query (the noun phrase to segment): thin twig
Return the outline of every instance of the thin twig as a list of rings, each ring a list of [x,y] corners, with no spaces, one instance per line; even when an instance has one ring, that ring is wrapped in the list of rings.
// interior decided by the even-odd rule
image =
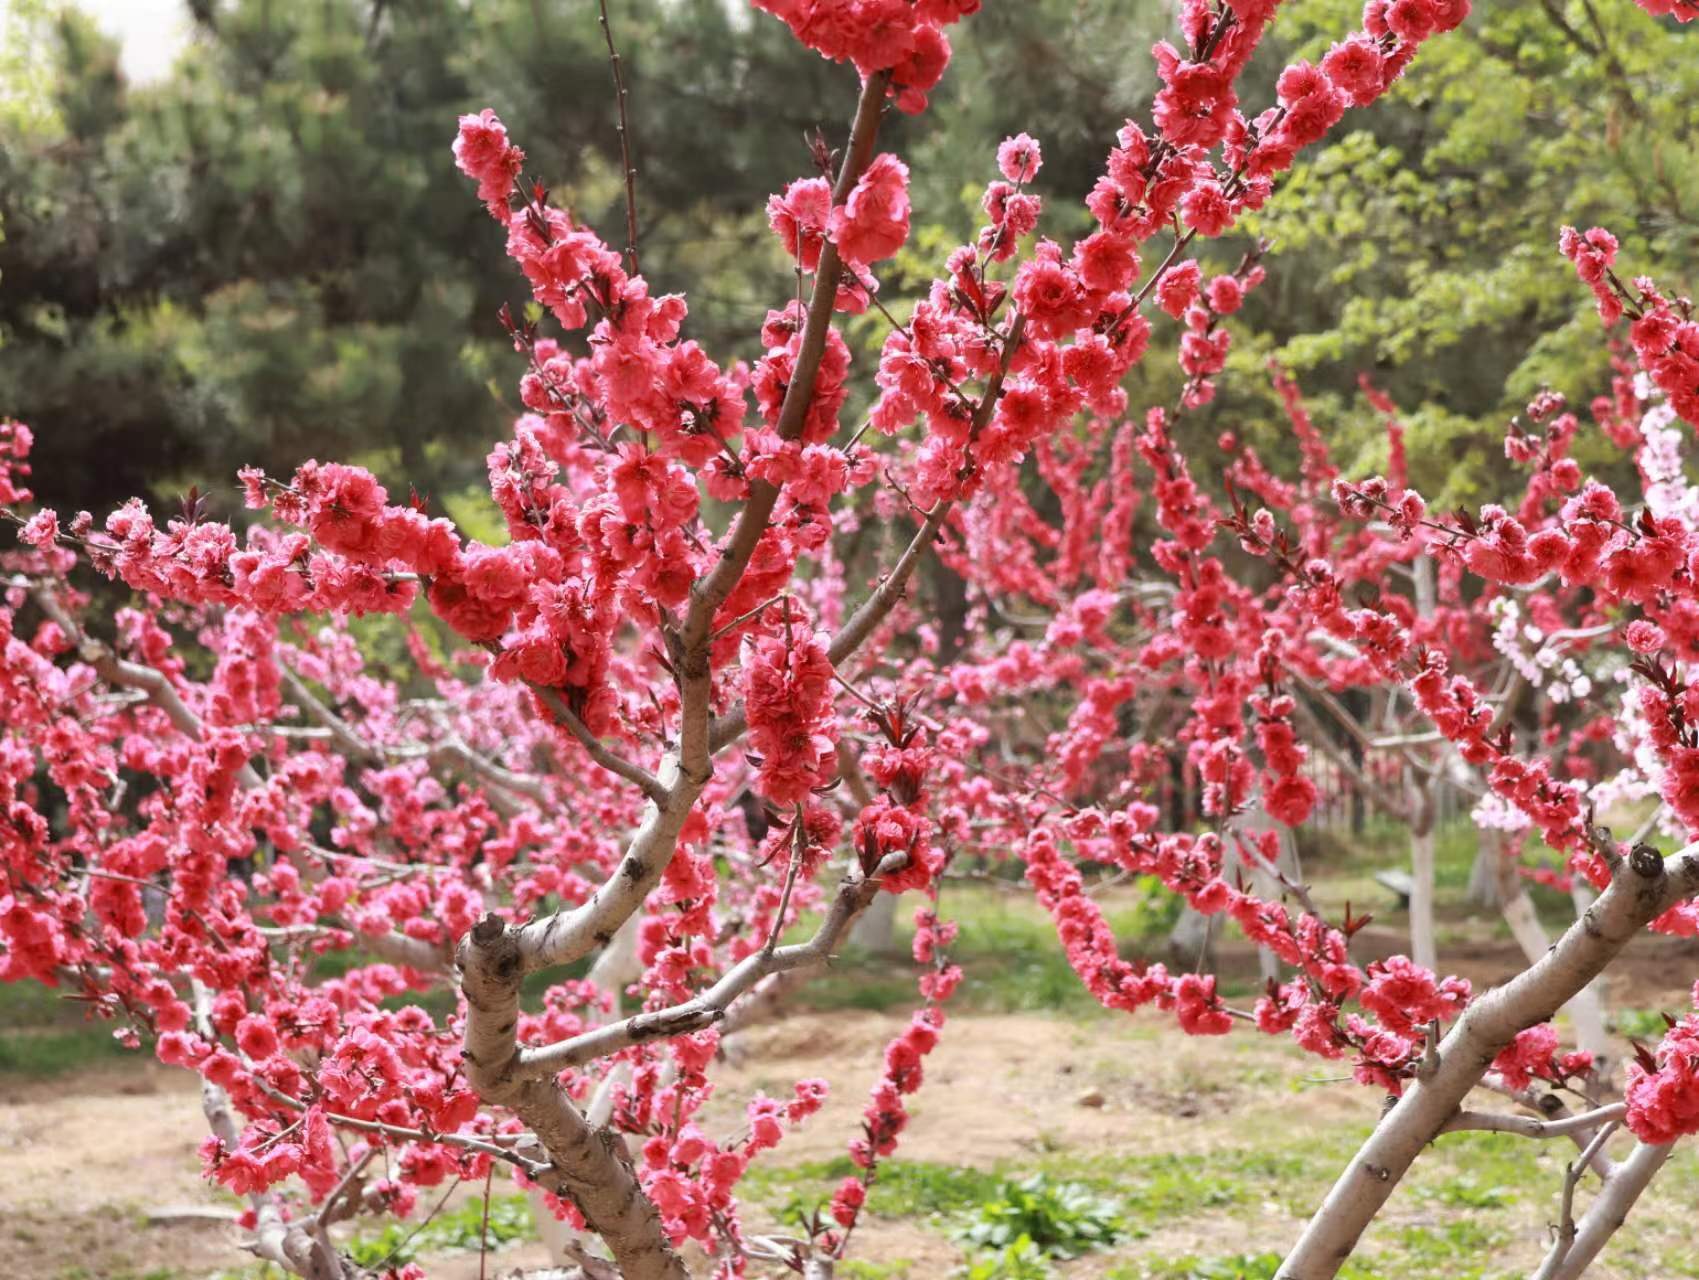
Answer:
[[[625,189],[627,236],[627,256],[632,275],[640,274],[638,251],[638,219],[636,189],[636,172],[631,152],[631,135],[628,116],[628,93],[624,80],[622,60],[616,49],[611,31],[606,0],[600,0],[600,23],[608,50],[615,88],[618,113],[618,130]]]

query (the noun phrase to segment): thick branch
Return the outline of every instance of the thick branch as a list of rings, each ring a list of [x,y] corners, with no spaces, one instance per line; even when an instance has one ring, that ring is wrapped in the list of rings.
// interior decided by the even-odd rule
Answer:
[[[362,948],[386,963],[409,968],[428,975],[446,976],[450,969],[451,946],[443,943],[434,943],[392,930],[374,934],[351,930]],[[333,927],[348,928],[341,921],[335,921]]]
[[[1413,1083],[1360,1148],[1306,1228],[1278,1273],[1279,1280],[1326,1280],[1334,1276],[1418,1155],[1454,1114],[1496,1056],[1523,1029],[1546,1020],[1599,973],[1645,925],[1671,905],[1699,892],[1699,844],[1666,861],[1644,847],[1619,868],[1609,887],[1543,958],[1502,986],[1484,994],[1469,1006],[1440,1046],[1434,1071]]]
[[[586,902],[568,912],[559,912],[514,930],[524,974],[575,960],[610,942],[616,930],[639,909],[661,879],[701,787],[680,776],[676,757],[669,755],[662,762],[660,781],[666,796],[664,803],[650,802],[620,864]]]
[[[688,1280],[688,1272],[669,1244],[656,1209],[643,1192],[617,1134],[591,1127],[553,1080],[526,1080],[515,1071],[520,1056],[516,1040],[519,984],[524,968],[519,932],[491,914],[474,927],[461,944],[462,990],[468,1004],[464,1054],[468,1079],[486,1102],[509,1108],[533,1129],[541,1149],[536,1181],[575,1204],[609,1248],[624,1280]]]

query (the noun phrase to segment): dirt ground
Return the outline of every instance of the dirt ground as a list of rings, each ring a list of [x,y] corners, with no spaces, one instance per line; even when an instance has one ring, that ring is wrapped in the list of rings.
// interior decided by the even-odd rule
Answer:
[[[1014,1167],[1049,1160],[1173,1156],[1202,1173],[1223,1153],[1326,1134],[1354,1134],[1372,1121],[1378,1099],[1365,1090],[1324,1076],[1289,1046],[1248,1033],[1215,1040],[1185,1037],[1160,1015],[1076,1021],[1037,1015],[954,1016],[932,1058],[900,1154],[906,1160],[975,1167]],[[229,1204],[200,1180],[195,1150],[204,1130],[195,1083],[187,1074],[139,1060],[45,1082],[0,1081],[0,1276],[50,1280],[194,1280],[244,1266],[233,1226],[179,1219],[151,1220],[157,1210]],[[711,1132],[736,1132],[745,1100],[758,1088],[782,1096],[803,1076],[826,1076],[835,1086],[826,1109],[767,1158],[781,1167],[838,1157],[857,1130],[859,1110],[887,1040],[906,1021],[904,1015],[843,1012],[796,1015],[747,1033],[707,1112]],[[1272,1195],[1264,1200],[1176,1214],[1146,1226],[1142,1238],[1066,1267],[1067,1277],[1087,1280],[1139,1259],[1280,1249],[1301,1227],[1301,1208]],[[876,1218],[861,1232],[857,1256],[878,1261],[905,1260],[911,1277],[945,1277],[963,1258],[958,1245],[934,1223]],[[1639,1002],[1662,999],[1676,1008],[1696,968],[1691,949],[1676,945],[1639,954],[1620,980]],[[1562,1159],[1542,1156],[1550,1185],[1530,1188],[1493,1265],[1511,1267],[1537,1262]],[[1401,1194],[1377,1232],[1445,1218],[1433,1203]],[[480,1275],[476,1254],[425,1259],[429,1276],[470,1280]],[[535,1245],[505,1248],[486,1264],[489,1277],[545,1261]],[[1497,957],[1456,957],[1469,976],[1491,980]],[[1660,1191],[1686,1206],[1673,1231],[1689,1220],[1694,1187]],[[749,1216],[756,1230],[773,1226],[758,1209]]]

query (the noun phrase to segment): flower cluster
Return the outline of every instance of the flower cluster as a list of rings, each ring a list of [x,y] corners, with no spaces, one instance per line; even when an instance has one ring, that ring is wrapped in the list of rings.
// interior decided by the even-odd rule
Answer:
[[[979,10],[982,0],[752,0],[753,5],[785,21],[800,42],[831,60],[852,62],[865,79],[877,72],[890,72],[891,91],[900,110],[915,115],[925,109],[928,92],[941,80],[950,58],[950,45],[942,29]]]
[[[1615,236],[1599,226],[1582,233],[1564,226],[1559,237],[1559,251],[1574,264],[1578,276],[1594,293],[1600,319],[1608,326],[1619,320],[1627,309],[1631,314],[1630,339],[1641,366],[1666,398],[1671,410],[1691,424],[1699,425],[1699,324],[1693,320],[1690,300],[1667,298],[1649,277],[1636,277],[1632,294],[1611,272],[1620,246]],[[1695,15],[1692,5],[1665,6],[1663,12],[1683,12],[1682,21]]]
[[[1644,1055],[1627,1067],[1627,1125],[1643,1142],[1662,1145],[1699,1130],[1699,1014],[1690,1014],[1671,1026],[1653,1055]]]
[[[802,802],[811,790],[828,782],[835,770],[837,730],[832,711],[833,672],[826,635],[791,628],[788,622],[777,631],[755,639],[743,664],[743,695],[748,713],[751,752],[759,762],[758,787],[777,806]]]

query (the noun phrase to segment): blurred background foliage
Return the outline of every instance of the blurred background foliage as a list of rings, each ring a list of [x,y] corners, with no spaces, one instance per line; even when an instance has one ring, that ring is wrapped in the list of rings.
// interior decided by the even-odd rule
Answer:
[[[589,0],[186,0],[193,33],[170,75],[142,86],[126,83],[114,41],[78,10],[39,0],[11,0],[0,76],[0,408],[37,428],[39,496],[65,510],[102,510],[136,492],[164,501],[195,483],[235,508],[234,469],[250,461],[284,474],[307,456],[365,461],[401,494],[411,485],[473,521],[485,454],[514,416],[520,362],[502,340],[496,310],[526,297],[498,234],[449,158],[457,113],[495,106],[559,200],[621,244],[623,211],[610,67]],[[1236,349],[1217,401],[1187,423],[1198,443],[1232,427],[1288,469],[1297,455],[1265,371],[1272,357],[1297,374],[1348,472],[1384,464],[1385,432],[1356,389],[1364,371],[1397,399],[1409,423],[1413,481],[1441,501],[1484,501],[1503,486],[1502,424],[1542,384],[1582,404],[1608,386],[1609,368],[1588,297],[1554,249],[1559,224],[1608,224],[1623,240],[1627,267],[1690,288],[1699,246],[1699,31],[1651,19],[1626,0],[1480,0],[1463,30],[1430,46],[1397,90],[1309,154],[1265,210],[1210,250],[1215,268],[1230,267],[1257,234],[1276,241],[1269,281],[1234,322]],[[788,264],[764,223],[765,196],[810,170],[806,134],[841,138],[855,93],[854,74],[805,52],[777,22],[721,0],[609,0],[631,90],[646,271],[658,289],[690,295],[689,332],[722,359],[756,355],[761,317],[795,290]],[[1155,81],[1147,48],[1173,25],[1168,8],[1138,0],[996,0],[952,33],[957,56],[925,117],[893,117],[881,143],[907,157],[914,175],[915,237],[883,279],[897,313],[973,228],[998,139],[1024,128],[1045,144],[1046,233],[1064,240],[1086,224],[1082,201],[1123,118],[1146,116]],[[1315,56],[1360,21],[1357,0],[1288,0],[1242,94],[1251,110],[1271,99],[1273,77],[1291,56]],[[1129,388],[1134,408],[1175,402],[1174,326],[1167,323]],[[887,322],[869,314],[849,330],[867,376]],[[1582,461],[1609,456],[1597,433],[1582,435]]]

